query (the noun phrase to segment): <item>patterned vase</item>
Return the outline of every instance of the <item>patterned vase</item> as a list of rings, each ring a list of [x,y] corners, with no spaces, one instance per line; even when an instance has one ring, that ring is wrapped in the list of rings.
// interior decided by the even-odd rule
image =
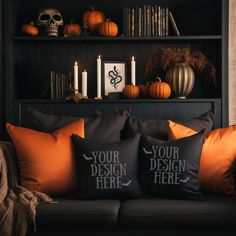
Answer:
[[[172,90],[172,94],[177,98],[184,99],[190,94],[193,88],[195,80],[195,75],[193,70],[189,64],[185,63],[176,63],[167,70],[166,75],[166,82],[170,85]]]

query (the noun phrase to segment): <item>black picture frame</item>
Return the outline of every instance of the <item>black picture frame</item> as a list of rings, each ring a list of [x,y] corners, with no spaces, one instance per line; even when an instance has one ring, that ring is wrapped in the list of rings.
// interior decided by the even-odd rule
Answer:
[[[127,85],[127,80],[128,82],[127,76],[128,72],[127,74],[128,61],[126,60],[102,60],[102,65],[101,63],[102,68],[101,73],[102,71],[102,96],[104,97],[108,97],[109,93],[120,93],[122,92],[125,85]],[[112,71],[114,75],[114,79],[108,75],[108,72],[110,72]],[[122,81],[120,82],[119,83],[119,79],[121,76]],[[118,72],[117,76],[114,74]],[[112,68],[114,70],[111,70],[111,66]],[[109,88],[108,85],[111,85]],[[116,69],[114,68],[115,66],[116,68]],[[110,77],[110,82],[109,80]],[[112,80],[112,84],[111,82]]]

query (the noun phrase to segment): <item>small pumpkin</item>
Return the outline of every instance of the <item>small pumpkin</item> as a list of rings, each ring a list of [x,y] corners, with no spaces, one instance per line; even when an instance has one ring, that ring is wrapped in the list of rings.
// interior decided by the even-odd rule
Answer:
[[[90,31],[90,32],[94,32],[98,31],[98,25],[106,20],[106,16],[105,15],[102,11],[98,11],[92,6],[91,5],[91,10],[84,13],[83,17],[83,21],[82,19],[84,25],[87,24]]]
[[[107,19],[106,21],[100,24],[99,23],[98,29],[99,35],[107,37],[113,37],[117,36],[118,32],[118,27],[116,23],[112,21],[110,20],[112,19]]]
[[[31,24],[27,24],[23,25],[22,30],[23,33],[27,35],[33,36],[37,36],[39,33],[39,31],[37,27],[35,25],[34,27],[34,22],[29,23]]]
[[[149,96],[149,84],[145,85],[138,85],[140,92],[140,96],[144,98],[145,98]]]
[[[65,26],[64,29],[64,37],[79,37],[81,33],[81,29],[80,25],[76,24],[72,22],[71,23]]]
[[[126,85],[123,90],[123,93],[125,97],[131,99],[135,99],[139,97],[140,92],[138,86],[132,85]]]
[[[159,77],[156,77],[156,78],[158,81],[151,84],[149,88],[149,93],[152,98],[166,99],[170,97],[171,93],[171,88],[168,83],[164,82],[163,83]]]

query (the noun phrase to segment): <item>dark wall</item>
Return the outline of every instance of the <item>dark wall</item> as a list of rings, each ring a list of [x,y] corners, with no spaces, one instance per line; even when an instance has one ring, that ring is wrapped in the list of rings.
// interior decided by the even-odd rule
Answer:
[[[3,2],[4,1],[0,0],[0,139],[2,139],[4,135],[4,130],[3,128],[5,123],[4,114],[5,107],[4,98],[5,97],[4,94],[5,94],[4,89],[4,74],[3,67],[4,69],[3,62],[3,41],[4,43],[3,37],[3,33],[4,33],[2,21],[3,19],[3,8],[2,6]]]

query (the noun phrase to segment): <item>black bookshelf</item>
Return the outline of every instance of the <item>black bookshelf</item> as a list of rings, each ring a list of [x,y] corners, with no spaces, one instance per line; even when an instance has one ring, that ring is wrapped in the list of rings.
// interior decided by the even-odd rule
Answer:
[[[48,96],[42,97],[41,92],[45,83],[48,79],[50,70],[66,72],[73,71],[73,64],[75,60],[79,60],[81,67],[79,72],[86,68],[89,74],[88,83],[88,95],[93,98],[96,94],[96,56],[101,53],[104,59],[129,60],[133,54],[137,60],[137,82],[141,85],[152,78],[144,78],[145,63],[153,51],[160,46],[181,47],[189,46],[205,53],[216,67],[217,71],[217,87],[209,87],[202,83],[199,74],[196,79],[197,83],[188,101],[194,103],[194,101],[202,102],[206,99],[220,101],[222,117],[222,125],[225,126],[228,122],[228,96],[227,92],[228,80],[227,76],[228,56],[228,0],[160,0],[156,3],[163,7],[169,7],[174,14],[176,22],[181,33],[181,36],[176,36],[174,32],[170,32],[170,36],[156,37],[126,37],[122,36],[123,30],[123,7],[143,6],[145,4],[153,4],[152,0],[129,0],[125,1],[119,0],[108,4],[106,0],[94,0],[82,1],[72,0],[64,1],[48,0],[46,4],[44,1],[16,0],[4,0],[4,10],[3,19],[5,27],[5,72],[4,77],[6,82],[5,86],[6,96],[6,120],[11,122],[15,104],[16,101],[48,101]],[[57,8],[61,11],[65,21],[67,24],[74,17],[80,24],[83,13],[87,10],[89,5],[94,5],[96,9],[104,11],[108,17],[110,17],[119,25],[119,36],[114,38],[110,38],[94,36],[74,38],[67,38],[61,37],[56,38],[23,36],[20,29],[23,24],[31,21],[36,18],[39,9],[50,6]],[[65,102],[52,100],[51,104]],[[167,103],[172,100],[163,100],[162,103]],[[175,100],[175,103],[181,103],[181,100]],[[157,75],[165,76],[161,72]]]
[[[125,37],[121,36],[115,37],[96,37],[92,36],[88,37],[83,37],[83,36],[76,38],[72,38],[56,37],[58,38],[43,37],[37,36],[39,37],[21,36],[14,36],[12,39],[17,42],[34,42],[51,43],[49,42],[56,43],[60,42],[63,43],[68,43],[79,42],[77,43],[86,42],[107,42],[105,43],[114,42],[146,42],[144,43],[151,42],[161,42],[166,41],[170,42],[187,41],[191,42],[192,41],[205,41],[218,40],[222,40],[222,35],[200,35],[196,36],[171,36],[149,37]]]
[[[81,100],[77,103],[69,100],[37,100],[15,100],[14,105],[13,120],[15,124],[23,125],[27,123],[28,115],[27,108],[30,107],[41,111],[47,114],[75,116],[79,117],[84,116],[89,116],[97,110],[107,113],[111,112],[115,109],[129,109],[132,115],[140,118],[144,117],[148,118],[171,119],[177,120],[182,119],[189,119],[203,114],[211,109],[218,111],[215,117],[215,121],[214,125],[216,129],[223,126],[223,121],[221,115],[221,99],[207,99],[166,99],[165,100],[159,99],[106,99],[99,101],[93,99]]]
[[[219,105],[221,101],[221,99],[211,99],[207,98],[195,99],[173,99],[175,98],[167,99],[141,99],[143,98],[130,100],[131,99],[110,99],[96,100],[92,98],[88,99],[83,99],[76,103],[78,104],[94,104],[99,103],[103,104],[116,103],[143,103],[189,103],[210,103],[212,102]],[[17,99],[14,101],[18,104],[23,103],[38,104],[36,103],[47,104],[74,104],[75,102],[72,100],[59,99],[55,100],[47,99],[36,99],[38,100],[32,99]]]

